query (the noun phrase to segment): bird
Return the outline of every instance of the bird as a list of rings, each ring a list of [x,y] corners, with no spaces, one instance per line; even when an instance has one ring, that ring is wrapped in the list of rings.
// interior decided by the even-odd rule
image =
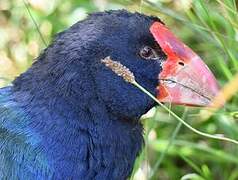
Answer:
[[[28,70],[20,75],[10,85],[0,89],[0,179],[93,179],[97,180],[110,179],[127,179],[131,175],[134,163],[144,146],[143,133],[143,126],[139,118],[157,104],[152,99],[133,85],[124,81],[122,77],[116,75],[100,61],[108,56],[124,65],[133,72],[138,83],[144,87],[162,102],[187,105],[204,106],[208,104],[218,91],[218,87],[215,77],[198,55],[176,37],[158,17],[150,16],[136,12],[129,12],[125,10],[109,10],[109,11],[91,13],[87,18],[74,24],[67,29],[57,34],[49,46],[43,50]]]

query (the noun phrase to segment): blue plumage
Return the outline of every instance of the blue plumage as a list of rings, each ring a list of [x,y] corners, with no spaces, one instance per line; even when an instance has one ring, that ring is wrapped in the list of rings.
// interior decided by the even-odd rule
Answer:
[[[91,14],[86,20],[77,23],[57,36],[50,46],[39,56],[33,66],[14,81],[12,86],[0,89],[0,179],[126,179],[131,173],[135,159],[143,146],[143,128],[138,118],[154,105],[153,101],[133,86],[125,82],[102,64],[99,60],[109,56],[130,68],[135,74],[137,81],[155,94],[155,90],[157,83],[157,76],[161,69],[160,65],[165,56],[161,51],[157,60],[149,61],[143,59],[137,54],[141,47],[145,45],[154,46],[155,42],[149,31],[150,24],[159,19],[122,10]]]

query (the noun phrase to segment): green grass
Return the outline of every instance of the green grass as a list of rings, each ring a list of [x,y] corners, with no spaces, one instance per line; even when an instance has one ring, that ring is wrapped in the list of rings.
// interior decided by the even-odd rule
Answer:
[[[191,0],[190,6],[182,6],[177,2],[181,0],[171,1],[149,0],[111,0],[103,7],[87,0],[77,0],[61,1],[54,3],[42,0],[42,2],[49,4],[45,8],[32,3],[29,9],[38,25],[43,37],[47,44],[51,40],[54,34],[69,26],[72,23],[85,17],[85,12],[90,12],[100,10],[98,9],[125,8],[134,11],[141,11],[147,14],[152,14],[160,17],[174,33],[202,57],[216,76],[221,86],[223,86],[231,80],[238,71],[238,13],[237,8],[238,2],[234,0]],[[144,177],[148,179],[152,175],[151,179],[159,179],[163,180],[170,179],[209,179],[234,180],[238,179],[238,147],[232,144],[205,138],[194,133],[180,124],[172,115],[168,113],[161,107],[158,107],[141,120],[145,127],[145,147],[141,155],[136,162],[133,174],[132,179],[140,178]],[[22,0],[12,0],[10,1],[0,1],[0,21],[2,25],[0,28],[1,37],[0,46],[0,59],[6,56],[5,61],[10,63],[9,68],[4,70],[0,66],[0,85],[5,85],[15,76],[24,71],[31,65],[32,61],[45,46]],[[204,120],[205,110],[198,108],[187,108],[186,113],[184,107],[180,106],[172,106],[171,110],[177,114],[196,129],[212,134],[223,134],[234,139],[238,139],[238,96],[236,93],[226,104],[225,106],[208,119]],[[11,34],[10,38],[5,34]]]
[[[238,62],[237,29],[238,18],[237,13],[236,4],[230,1],[205,1],[200,0],[192,2],[192,8],[184,12],[171,11],[168,7],[172,4],[166,4],[154,3],[145,3],[144,10],[150,12],[151,10],[157,13],[166,14],[166,18],[172,19],[167,25],[172,29],[196,51],[200,54],[212,70],[216,75],[221,85],[228,83],[238,70],[237,66]],[[149,161],[150,168],[155,172],[152,179],[179,179],[183,177],[190,179],[238,179],[238,169],[237,160],[238,150],[237,146],[221,142],[215,142],[212,140],[195,135],[182,127],[178,133],[174,127],[175,121],[173,125],[164,122],[160,122],[159,127],[151,129],[157,133],[158,137],[148,142],[149,148],[147,147],[151,153],[144,155],[144,159]],[[185,119],[197,129],[203,130],[205,132],[222,134],[237,139],[238,136],[237,120],[230,115],[238,108],[237,95],[234,95],[232,99],[223,108],[210,118],[204,121],[202,119],[202,109],[189,108],[188,113]],[[155,115],[145,121],[146,127],[153,120],[164,116],[161,107],[158,107]],[[181,116],[183,111],[181,107],[173,107],[172,110],[176,112]],[[169,120],[174,121],[172,115]],[[167,149],[169,143],[171,148]],[[174,143],[171,144],[171,137]],[[160,160],[162,155],[163,161]]]

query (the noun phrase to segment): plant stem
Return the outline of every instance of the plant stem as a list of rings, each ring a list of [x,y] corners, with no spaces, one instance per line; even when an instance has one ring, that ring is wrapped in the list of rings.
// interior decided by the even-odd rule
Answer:
[[[157,99],[149,92],[143,87],[135,81],[131,83],[134,85],[150,97],[157,103],[167,111],[174,117],[184,125],[188,128],[195,133],[208,138],[220,140],[233,143],[238,145],[238,141],[223,136],[217,135],[208,134],[200,131],[194,128],[187,123],[183,120],[176,114],[163,104]]]
[[[165,149],[161,154],[159,158],[155,164],[149,176],[150,180],[153,177],[157,169],[159,169],[160,165],[162,162],[169,149],[173,143],[173,142],[179,131],[182,125],[182,124],[183,123],[179,122],[176,127],[172,134],[172,135]],[[186,113],[184,111],[183,117]]]

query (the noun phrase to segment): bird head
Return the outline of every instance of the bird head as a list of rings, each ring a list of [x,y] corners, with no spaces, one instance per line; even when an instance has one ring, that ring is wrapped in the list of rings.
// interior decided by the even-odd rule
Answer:
[[[217,82],[211,72],[199,56],[177,38],[164,24],[161,20],[155,17],[148,16],[137,13],[130,13],[124,10],[117,10],[92,14],[83,21],[77,23],[65,31],[59,34],[53,42],[38,59],[38,60],[26,74],[31,73],[31,76],[22,75],[22,79],[34,79],[33,88],[40,86],[40,83],[44,82],[44,92],[53,84],[55,90],[68,98],[74,96],[71,100],[75,102],[75,105],[80,105],[84,102],[83,98],[89,99],[93,97],[92,94],[98,98],[107,106],[108,110],[124,118],[133,118],[138,117],[154,106],[154,102],[139,90],[132,85],[124,81],[121,77],[117,76],[109,69],[102,64],[101,60],[108,56],[126,66],[133,72],[138,83],[139,83],[156,96],[162,102],[167,102],[177,104],[183,104],[197,106],[207,106],[216,94],[218,90]],[[25,80],[27,86],[29,86],[30,82]],[[20,81],[16,79],[15,84]]]
[[[108,56],[129,68],[134,74],[137,81],[152,93],[162,102],[166,102],[174,104],[181,104],[195,106],[209,106],[211,99],[218,93],[218,88],[216,80],[211,72],[199,56],[177,38],[164,24],[160,19],[139,14],[140,13],[129,13],[125,11],[112,11],[107,13],[94,15],[90,17],[96,21],[95,31],[100,31],[101,38],[99,40],[101,46],[100,50],[104,50],[101,56],[98,60]],[[103,100],[112,107],[113,105],[113,110],[120,108],[120,113],[135,114],[138,109],[145,111],[149,108],[154,105],[152,101],[142,93],[132,86],[123,81],[121,77],[116,77],[108,68],[96,68],[95,75],[98,91]]]

